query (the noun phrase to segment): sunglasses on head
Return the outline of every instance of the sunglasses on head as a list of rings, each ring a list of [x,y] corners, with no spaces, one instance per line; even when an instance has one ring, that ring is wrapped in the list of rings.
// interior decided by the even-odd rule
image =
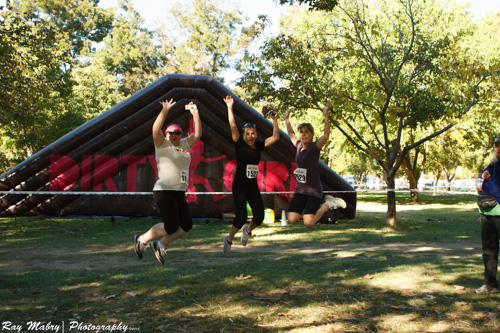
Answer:
[[[179,131],[169,131],[168,134],[173,135],[180,135],[183,134]]]
[[[247,123],[242,127],[245,128],[256,128],[256,125],[253,123]]]

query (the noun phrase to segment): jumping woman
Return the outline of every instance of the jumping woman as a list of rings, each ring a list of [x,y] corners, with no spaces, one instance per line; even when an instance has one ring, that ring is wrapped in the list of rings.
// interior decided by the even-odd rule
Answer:
[[[228,119],[231,130],[232,138],[235,144],[236,160],[236,170],[233,182],[232,189],[235,211],[235,216],[229,234],[224,237],[223,242],[223,255],[229,256],[235,234],[241,229],[241,245],[246,246],[249,238],[252,234],[253,230],[262,224],[264,217],[264,207],[262,197],[257,182],[258,170],[258,166],[261,159],[261,151],[279,140],[279,129],[276,114],[272,113],[270,114],[273,124],[273,135],[264,140],[257,140],[257,129],[255,124],[248,123],[243,126],[243,132],[241,136],[234,117],[233,108],[234,101],[231,96],[226,96],[224,99],[228,109]],[[253,218],[249,225],[245,225],[247,218],[247,213],[246,204],[247,200],[252,210]]]
[[[138,258],[142,258],[148,242],[155,239],[160,241],[153,241],[150,245],[157,260],[163,265],[165,261],[166,247],[172,242],[184,236],[192,227],[192,216],[185,195],[189,182],[189,167],[191,159],[189,151],[201,137],[202,131],[200,117],[196,106],[192,101],[187,105],[193,117],[194,127],[194,133],[182,139],[183,132],[180,126],[171,123],[166,129],[164,135],[162,128],[171,107],[176,103],[172,100],[161,102],[162,108],[153,125],[152,130],[158,174],[158,179],[153,188],[153,197],[159,209],[163,222],[156,224],[143,234],[134,236],[134,251]]]
[[[320,151],[329,139],[330,131],[328,111],[331,102],[328,102],[323,111],[325,117],[323,134],[317,141],[313,141],[314,135],[314,127],[309,123],[302,123],[298,125],[298,130],[300,134],[300,141],[296,136],[289,119],[290,111],[286,112],[284,117],[289,137],[296,148],[296,153],[295,160],[298,167],[294,172],[297,181],[293,196],[289,205],[287,217],[289,223],[295,223],[302,217],[304,225],[309,227],[315,225],[321,218],[328,209],[340,207],[345,208],[347,203],[343,200],[327,194],[323,200],[323,189],[319,173],[319,163]]]

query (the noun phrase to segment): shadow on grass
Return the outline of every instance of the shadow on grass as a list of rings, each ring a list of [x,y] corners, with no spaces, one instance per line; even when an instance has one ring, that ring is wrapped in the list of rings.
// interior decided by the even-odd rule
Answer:
[[[356,220],[307,228],[297,225],[284,228],[266,225],[258,229],[247,248],[234,244],[231,258],[224,258],[221,253],[221,240],[230,228],[225,223],[199,224],[168,251],[166,265],[158,264],[149,250],[142,261],[136,259],[132,250],[132,234],[144,232],[157,220],[118,220],[113,227],[105,220],[47,220],[27,219],[15,224],[2,219],[2,238],[0,242],[1,320],[22,323],[32,320],[59,322],[72,320],[95,324],[123,323],[144,332],[179,331],[197,332],[224,331],[272,332],[277,331],[378,331],[451,331],[498,330],[499,295],[475,295],[472,290],[481,284],[482,268],[479,246],[479,228],[476,212],[458,212],[445,208],[426,212],[400,214],[398,230],[389,230],[375,213],[361,213]]]

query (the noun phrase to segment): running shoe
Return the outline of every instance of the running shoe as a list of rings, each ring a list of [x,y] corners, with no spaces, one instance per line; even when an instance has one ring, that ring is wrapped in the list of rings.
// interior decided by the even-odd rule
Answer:
[[[325,201],[328,205],[330,209],[345,208],[346,208],[346,203],[343,199],[334,197],[330,195],[326,195],[325,197]]]
[[[487,285],[482,285],[481,287],[476,289],[475,291],[477,294],[490,293],[499,293],[499,289],[497,288],[492,287]]]
[[[229,257],[231,252],[231,245],[228,241],[228,235],[225,235],[223,241],[223,252],[224,256]]]
[[[158,241],[156,241],[151,243],[151,247],[154,253],[157,260],[162,264],[164,264],[164,256],[166,253],[166,249],[160,245]]]
[[[134,235],[134,251],[136,255],[139,259],[141,259],[143,258],[143,254],[146,249],[146,244],[142,243],[139,239],[139,235],[135,234],[137,235]]]
[[[250,235],[248,233],[248,226],[246,225],[244,225],[241,230],[241,244],[244,246],[246,246],[248,242]]]

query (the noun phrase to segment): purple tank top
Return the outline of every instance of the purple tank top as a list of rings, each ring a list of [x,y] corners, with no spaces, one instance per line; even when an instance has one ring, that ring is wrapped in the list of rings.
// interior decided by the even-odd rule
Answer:
[[[320,151],[317,147],[316,142],[312,142],[305,150],[301,151],[303,147],[303,143],[298,140],[297,145],[296,158],[297,168],[294,172],[297,181],[294,193],[309,195],[317,197],[321,199],[323,198],[323,189],[319,173],[319,163]]]

